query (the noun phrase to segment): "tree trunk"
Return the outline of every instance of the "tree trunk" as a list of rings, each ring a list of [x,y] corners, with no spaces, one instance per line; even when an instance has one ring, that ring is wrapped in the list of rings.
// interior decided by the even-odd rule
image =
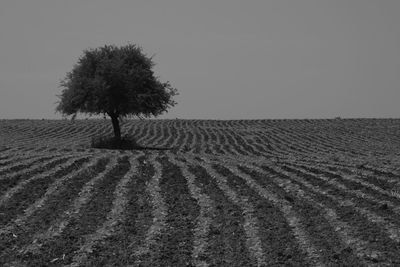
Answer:
[[[121,132],[119,123],[118,116],[114,115],[110,115],[112,122],[114,133],[115,139],[118,141],[122,140],[121,139]]]

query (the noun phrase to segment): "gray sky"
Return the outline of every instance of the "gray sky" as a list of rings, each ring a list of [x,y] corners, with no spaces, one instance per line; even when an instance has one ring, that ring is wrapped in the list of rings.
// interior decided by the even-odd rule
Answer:
[[[161,118],[226,119],[303,118],[364,117],[400,117],[400,0],[160,0],[67,0],[1,0],[0,8],[0,118],[61,118],[54,111],[57,99],[55,95],[60,93],[59,82],[77,61],[83,50],[107,44],[125,45],[129,42],[139,44],[148,55],[155,54],[155,72],[164,81],[168,80],[181,93],[176,99],[179,104]]]

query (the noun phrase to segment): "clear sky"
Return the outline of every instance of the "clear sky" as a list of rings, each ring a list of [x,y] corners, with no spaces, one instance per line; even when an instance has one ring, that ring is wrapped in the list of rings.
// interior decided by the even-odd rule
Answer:
[[[109,44],[122,45],[133,43],[140,45],[149,56],[155,54],[155,71],[162,81],[168,80],[181,94],[176,98],[178,105],[159,118],[224,119],[314,118],[350,117],[354,118],[369,117],[379,118],[400,116],[400,0],[183,0],[0,0],[0,118],[62,118],[54,112],[57,96],[60,92],[59,82],[77,61],[83,50]]]

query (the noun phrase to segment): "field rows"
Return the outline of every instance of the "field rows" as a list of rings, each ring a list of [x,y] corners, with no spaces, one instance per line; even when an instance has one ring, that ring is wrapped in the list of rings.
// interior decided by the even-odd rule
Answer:
[[[335,120],[229,121],[125,121],[124,132],[135,136],[140,144],[150,149],[135,151],[113,151],[87,148],[83,145],[94,135],[111,133],[111,128],[99,121],[77,121],[74,125],[64,121],[39,121],[35,124],[18,121],[1,121],[0,135],[8,141],[0,145],[0,266],[395,266],[400,264],[400,173],[398,157],[394,148],[400,143],[396,136],[400,125],[398,120],[360,120],[339,122]],[[150,148],[172,148],[161,151]]]
[[[136,137],[141,144],[148,146],[171,146],[178,150],[189,150],[197,153],[201,152],[210,153],[259,156],[286,156],[296,154],[317,156],[338,154],[351,157],[376,155],[383,156],[393,153],[397,154],[400,143],[398,139],[399,129],[399,120],[389,119],[383,120],[371,120],[355,119],[351,120],[287,120],[221,121],[180,120],[144,121],[128,120],[123,123],[123,134],[130,134]],[[72,122],[68,121],[20,121],[1,121],[2,127],[0,134],[8,138],[3,140],[9,146],[22,148],[31,147],[37,148],[38,143],[32,143],[32,140],[41,140],[40,145],[50,146],[56,142],[59,146],[86,145],[91,136],[112,135],[112,128],[109,121],[93,120]]]

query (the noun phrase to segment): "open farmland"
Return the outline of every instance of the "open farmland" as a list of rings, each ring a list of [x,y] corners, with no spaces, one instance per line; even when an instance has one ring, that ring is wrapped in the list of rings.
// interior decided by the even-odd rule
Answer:
[[[0,266],[318,266],[400,266],[400,119],[338,119],[333,120],[244,120],[240,121],[184,120],[128,120],[123,123],[123,133],[135,136],[140,144],[150,149],[131,151],[93,149],[89,147],[91,136],[112,134],[111,122],[103,120],[79,120],[74,122],[62,120],[0,120]],[[168,150],[157,150],[151,148],[172,148]]]

